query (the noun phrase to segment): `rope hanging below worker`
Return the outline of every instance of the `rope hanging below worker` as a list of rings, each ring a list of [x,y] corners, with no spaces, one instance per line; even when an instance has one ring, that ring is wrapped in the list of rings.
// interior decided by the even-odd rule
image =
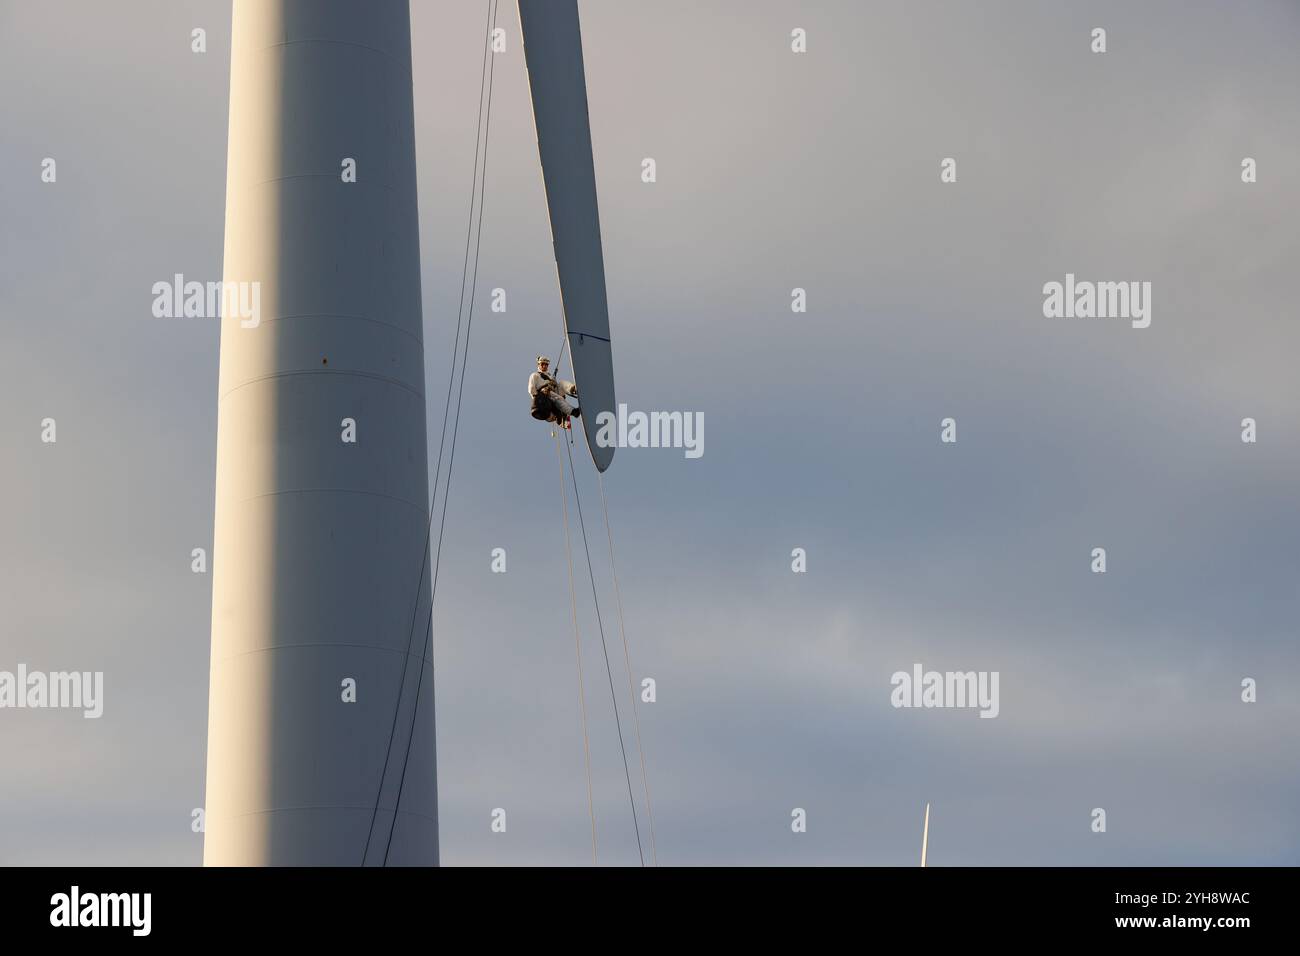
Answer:
[[[589,573],[595,610],[601,639],[601,644],[623,762],[639,857],[643,867],[645,862],[635,802],[633,795],[630,773],[621,725],[621,720],[613,683],[612,672],[594,576],[594,568],[591,559],[572,456],[572,444],[566,441],[566,448],[569,457],[570,475],[572,480],[583,542]]]
[[[657,866],[657,845],[648,776],[640,726],[636,692],[633,681],[629,642],[627,637],[621,591],[616,565],[612,532],[609,518],[608,505],[603,482],[603,476],[597,469],[597,482],[599,488],[610,556],[610,566],[616,600],[620,632],[624,652],[630,704],[633,717],[635,736],[641,771],[652,854],[652,863]]]
[[[559,443],[564,440],[556,431],[551,434],[557,437],[556,451],[559,468],[565,546],[572,619],[574,631],[578,681],[578,690],[582,727],[588,804],[592,836],[592,855],[593,865],[598,864],[597,847],[597,829],[594,805],[587,709],[585,697],[585,683],[577,611],[567,506],[567,490],[564,478],[564,462]]]

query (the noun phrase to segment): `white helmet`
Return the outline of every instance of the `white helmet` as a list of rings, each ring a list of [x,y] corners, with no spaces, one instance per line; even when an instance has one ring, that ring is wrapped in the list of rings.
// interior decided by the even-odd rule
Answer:
[[[550,365],[550,359],[542,354],[537,357],[537,364],[540,365],[544,363]]]

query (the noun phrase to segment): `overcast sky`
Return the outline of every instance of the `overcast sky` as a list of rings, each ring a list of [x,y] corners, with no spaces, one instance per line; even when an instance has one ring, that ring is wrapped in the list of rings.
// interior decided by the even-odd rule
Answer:
[[[606,478],[635,678],[654,677],[659,699],[640,710],[661,864],[915,864],[925,803],[932,802],[930,864],[1300,864],[1300,386],[1295,286],[1300,205],[1300,9],[1292,1],[1108,3],[605,0],[580,4],[617,380],[630,407],[703,412],[705,455],[693,461],[675,449],[621,450]],[[211,576],[190,573],[191,549],[212,547],[219,324],[151,316],[154,281],[221,278],[229,69],[230,2],[0,0],[0,494],[0,669],[104,671],[104,714],[0,709],[0,863],[199,864],[203,840],[189,825],[204,796]],[[516,12],[501,4],[509,48],[497,58],[478,299],[435,620],[442,860],[448,864],[589,863],[590,842],[555,452],[547,427],[528,418],[525,382],[534,356],[561,343],[560,307]],[[431,423],[439,422],[456,311],[473,151],[484,2],[414,0],[412,18],[427,375]],[[590,594],[580,595],[601,863],[635,864],[636,850]],[[1000,715],[890,707],[891,674],[925,668],[1000,672]],[[1043,317],[1043,286],[1065,278],[1152,283],[1152,323]],[[616,678],[626,691],[593,472],[579,474]],[[485,308],[492,287],[508,290],[506,314]],[[508,833],[489,831],[494,807],[508,809]],[[508,573],[490,573],[494,547],[508,550]],[[940,183],[942,158],[957,159],[957,183]],[[807,289],[808,313],[791,313],[792,288]],[[207,53],[190,52],[192,28],[207,29]],[[807,29],[808,53],[790,52],[793,28]],[[40,182],[42,158],[57,159],[57,183]],[[1106,28],[1108,52],[1090,52],[1092,28]],[[1258,161],[1258,183],[1241,182],[1242,158]],[[1090,572],[1093,548],[1107,549],[1107,573]],[[45,417],[57,419],[57,444],[40,442]],[[1257,419],[1258,442],[1240,441],[1244,417]],[[957,420],[957,443],[939,442],[945,417]],[[658,182],[640,181],[643,157],[656,159]],[[1258,680],[1258,702],[1240,701],[1245,677]],[[807,573],[791,573],[793,548],[807,550]],[[807,810],[807,833],[790,831],[794,807]],[[1090,831],[1095,807],[1107,811],[1106,833]]]

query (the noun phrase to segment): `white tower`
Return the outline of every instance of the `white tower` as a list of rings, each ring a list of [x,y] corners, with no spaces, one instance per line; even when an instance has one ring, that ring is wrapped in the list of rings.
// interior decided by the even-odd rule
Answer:
[[[221,339],[205,852],[206,865],[348,865],[437,863],[437,810],[432,667],[422,653],[429,605],[428,568],[421,572],[428,517],[425,399],[408,0],[234,0],[224,272],[228,283],[260,283],[258,321],[223,318]],[[420,702],[394,827],[394,812],[419,683]]]

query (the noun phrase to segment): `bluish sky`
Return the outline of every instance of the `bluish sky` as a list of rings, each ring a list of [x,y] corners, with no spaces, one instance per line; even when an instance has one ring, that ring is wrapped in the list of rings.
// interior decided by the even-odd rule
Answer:
[[[703,412],[706,454],[624,449],[606,478],[635,677],[657,680],[658,702],[640,707],[661,864],[915,864],[925,803],[932,802],[930,864],[1294,864],[1300,861],[1300,557],[1300,387],[1295,295],[1300,12],[1293,3],[662,2],[581,3],[619,398],[635,409]],[[103,670],[105,712],[0,710],[0,863],[199,864],[203,847],[189,822],[204,793],[211,576],[190,573],[191,548],[212,548],[218,322],[152,317],[153,282],[222,277],[230,2],[0,2],[0,288],[0,491],[0,669]],[[477,306],[434,628],[444,864],[589,863],[590,841],[555,451],[548,429],[528,417],[525,383],[534,355],[558,349],[562,321],[516,15],[502,3],[509,48],[497,60]],[[412,3],[429,419],[439,422],[454,329],[471,171],[483,2]],[[622,769],[589,594],[579,589],[601,863],[637,861]],[[932,669],[1000,671],[1000,715],[890,707],[890,675],[918,662]],[[1042,285],[1065,277],[1152,283],[1152,323],[1044,318]],[[593,473],[579,474],[617,683],[626,691]],[[507,289],[507,313],[487,309],[492,287]],[[808,53],[790,53],[792,28],[808,30]],[[1107,574],[1090,573],[1092,548],[1107,548]],[[808,313],[790,312],[791,288],[807,289]],[[957,159],[957,183],[939,183],[942,158]],[[1258,680],[1258,703],[1240,702],[1242,678]],[[192,28],[207,29],[207,54],[190,52]],[[1240,442],[1242,418],[1258,421],[1258,443]],[[957,419],[958,443],[939,443],[945,417]],[[58,443],[40,443],[44,417],[57,419]],[[1258,160],[1258,183],[1240,182],[1245,156]],[[1107,53],[1090,52],[1092,28],[1107,29]],[[39,181],[45,156],[57,159],[57,184]],[[807,833],[791,833],[792,808],[807,809]],[[490,832],[495,807],[508,810],[508,833]],[[1107,832],[1090,831],[1092,808],[1106,808]],[[658,182],[641,182],[642,158],[656,159]],[[807,573],[790,572],[794,547],[807,550]],[[508,573],[489,570],[496,547],[508,551]]]

